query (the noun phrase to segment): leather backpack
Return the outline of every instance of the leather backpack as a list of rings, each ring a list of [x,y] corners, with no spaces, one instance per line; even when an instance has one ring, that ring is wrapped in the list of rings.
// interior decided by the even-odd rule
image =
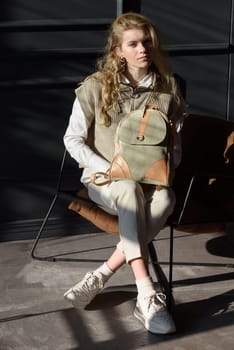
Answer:
[[[170,122],[165,114],[159,110],[157,104],[147,104],[145,108],[136,110],[130,112],[120,121],[115,134],[115,153],[109,169],[106,173],[100,172],[94,173],[91,177],[91,182],[97,185],[103,185],[115,181],[130,179],[142,183],[159,185],[168,188],[171,184],[171,153],[172,139]]]

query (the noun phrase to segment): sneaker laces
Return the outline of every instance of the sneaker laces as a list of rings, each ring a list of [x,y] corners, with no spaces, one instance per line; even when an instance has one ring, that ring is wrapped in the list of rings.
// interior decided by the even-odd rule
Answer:
[[[166,295],[165,294],[161,292],[162,293],[157,293],[156,296],[159,301],[166,307]]]
[[[166,300],[166,298],[165,294],[161,293],[156,293],[148,297],[148,311],[149,311],[151,307],[155,308],[158,310],[156,311],[164,310],[166,305],[165,298]]]
[[[90,289],[102,289],[104,285],[104,284],[101,278],[97,276],[92,273],[91,273],[87,276],[86,276],[84,281],[82,285],[78,288],[73,287],[73,291],[75,294],[79,294],[80,290],[81,289],[82,289],[87,292],[90,292]]]

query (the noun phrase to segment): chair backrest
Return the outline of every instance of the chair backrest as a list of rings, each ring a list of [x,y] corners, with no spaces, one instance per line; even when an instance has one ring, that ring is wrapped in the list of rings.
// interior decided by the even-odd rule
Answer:
[[[197,116],[193,115],[186,118],[182,132],[183,157],[182,162],[178,170],[183,172],[185,167],[186,172],[191,172],[192,174],[207,173],[215,173],[220,172],[223,174],[229,174],[231,170],[234,170],[234,155],[229,152],[230,160],[229,164],[225,162],[224,152],[228,142],[228,138],[234,131],[234,122],[230,122],[222,119],[205,116]]]
[[[206,116],[194,116],[188,117],[185,121],[182,131],[182,144],[183,152],[182,161],[176,172],[174,183],[174,187],[177,198],[177,204],[173,214],[174,220],[178,217],[191,179],[194,175],[193,187],[182,223],[223,222],[230,221],[234,221],[234,127],[234,123],[218,118]]]

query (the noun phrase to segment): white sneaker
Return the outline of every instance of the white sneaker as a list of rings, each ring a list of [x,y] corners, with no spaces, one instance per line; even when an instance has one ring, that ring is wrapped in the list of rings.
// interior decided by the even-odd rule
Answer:
[[[139,297],[138,295],[136,306],[134,312],[134,316],[144,324],[145,328],[149,331],[153,333],[160,334],[164,334],[175,333],[176,329],[174,322],[166,307],[165,301],[163,300],[165,296],[160,294],[155,294],[148,297]]]
[[[84,309],[104,287],[104,282],[101,275],[100,276],[100,277],[96,275],[92,272],[88,272],[81,281],[71,288],[64,294],[64,298],[70,302],[71,302],[74,307],[80,309]]]

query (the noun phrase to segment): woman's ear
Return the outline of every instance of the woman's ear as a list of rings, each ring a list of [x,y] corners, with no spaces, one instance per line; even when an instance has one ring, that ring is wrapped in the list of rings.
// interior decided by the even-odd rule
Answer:
[[[115,52],[116,56],[121,57],[122,56],[121,52],[122,52],[119,46],[118,45],[115,49]]]

